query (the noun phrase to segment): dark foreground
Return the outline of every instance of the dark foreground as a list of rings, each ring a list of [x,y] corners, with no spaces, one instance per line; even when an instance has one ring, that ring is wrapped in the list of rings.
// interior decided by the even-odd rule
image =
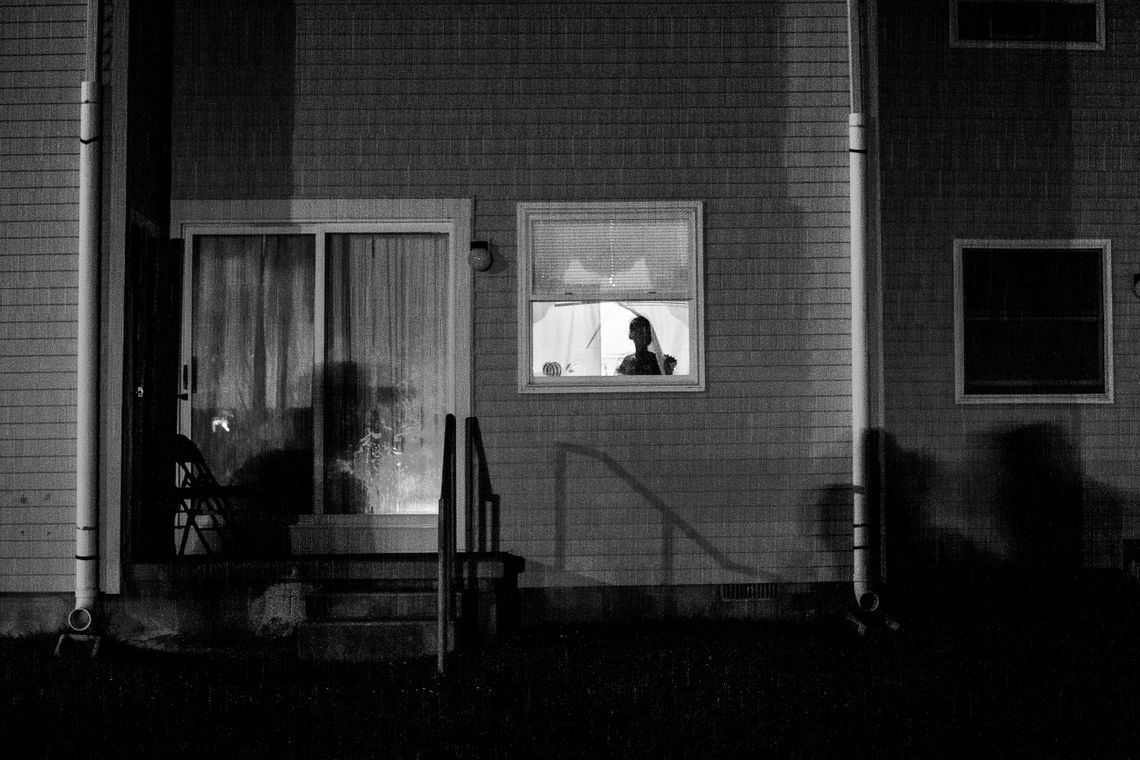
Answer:
[[[52,657],[53,640],[0,641],[0,756],[7,758],[229,757],[250,758],[491,757],[495,758],[614,757],[1049,757],[1140,757],[1140,640],[1132,598],[1113,597],[1060,608],[1041,604],[946,611],[914,620],[899,634],[880,632],[859,638],[839,619],[801,625],[684,621],[525,630],[511,642],[457,656],[447,679],[434,678],[434,661],[362,666],[299,665],[286,649],[176,653],[145,651],[107,643],[95,660]]]

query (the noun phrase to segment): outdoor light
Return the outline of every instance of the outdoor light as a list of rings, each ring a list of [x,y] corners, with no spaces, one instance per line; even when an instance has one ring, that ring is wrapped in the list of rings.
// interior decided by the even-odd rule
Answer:
[[[486,241],[472,241],[470,247],[468,261],[473,270],[481,272],[487,271],[492,266],[493,260],[489,248],[489,243]]]

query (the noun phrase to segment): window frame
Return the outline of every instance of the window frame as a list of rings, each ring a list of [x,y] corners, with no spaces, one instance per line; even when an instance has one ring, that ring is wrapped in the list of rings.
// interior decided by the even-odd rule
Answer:
[[[704,327],[703,201],[601,201],[597,202],[522,202],[517,205],[517,235],[518,301],[517,316],[518,338],[518,392],[526,394],[541,393],[703,392],[705,388]],[[617,300],[684,300],[689,303],[689,374],[683,376],[663,375],[633,376],[620,375],[535,377],[532,371],[532,327],[531,304],[546,299],[533,294],[532,279],[531,226],[536,219],[555,220],[612,219],[616,217],[643,218],[648,214],[687,222],[691,232],[689,297],[678,299],[672,295],[647,298],[645,293],[626,292],[614,294],[612,298],[596,299],[599,303]]]
[[[982,404],[1110,404],[1114,402],[1113,322],[1111,278],[1111,241],[1107,239],[955,239],[953,248],[955,399],[958,405]],[[992,394],[966,393],[964,358],[965,352],[964,333],[965,319],[963,257],[964,251],[975,249],[992,249],[1023,250],[1031,249],[1072,250],[1097,248],[1101,249],[1101,294],[1103,307],[1102,343],[1104,391],[1096,393]]]
[[[449,238],[448,263],[449,352],[448,383],[451,411],[458,419],[468,416],[472,407],[473,352],[472,271],[466,259],[472,235],[473,205],[469,199],[359,200],[315,199],[311,200],[226,201],[222,200],[174,201],[171,205],[171,235],[184,241],[182,268],[182,323],[180,329],[179,362],[189,365],[193,342],[192,281],[195,237],[214,235],[313,235],[314,243],[314,370],[323,365],[325,349],[324,312],[325,245],[328,234],[359,233],[373,234],[415,232],[447,234]],[[300,525],[319,523],[355,525],[405,521],[406,516],[360,515],[332,515],[323,513],[323,437],[318,418],[314,413],[314,491],[312,495],[312,512],[298,515]],[[177,404],[177,431],[189,434],[190,427],[190,404]],[[313,372],[313,408],[319,409],[323,398],[322,372]]]
[[[949,39],[951,48],[990,48],[1035,49],[1093,50],[1104,50],[1106,46],[1106,33],[1104,0],[952,0],[949,4]],[[958,19],[958,8],[962,3],[992,1],[1013,4],[1032,1],[1059,4],[1092,5],[1096,10],[1096,41],[1091,42],[1069,41],[1001,40],[964,40],[959,38]]]

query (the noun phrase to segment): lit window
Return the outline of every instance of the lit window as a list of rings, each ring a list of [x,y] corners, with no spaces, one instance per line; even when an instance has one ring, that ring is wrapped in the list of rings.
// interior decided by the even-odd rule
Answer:
[[[1110,244],[1107,240],[1079,241],[956,241],[955,249],[957,395],[959,402],[1112,402],[1111,312],[1109,283]]]
[[[1104,0],[955,0],[950,7],[951,42],[956,46],[969,47],[1018,47],[1088,49],[1104,49]]]
[[[520,390],[527,392],[560,391],[703,390],[702,333],[701,203],[697,202],[619,202],[615,203],[523,203],[518,207],[520,325]]]

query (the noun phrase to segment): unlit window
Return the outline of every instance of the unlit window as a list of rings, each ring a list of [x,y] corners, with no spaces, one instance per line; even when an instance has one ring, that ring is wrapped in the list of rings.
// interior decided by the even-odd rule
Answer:
[[[958,315],[958,395],[960,401],[1111,401],[1110,316],[1107,293],[1108,243],[1104,241],[1064,241],[1057,243],[984,241],[979,243],[959,242],[956,252]]]
[[[697,202],[629,203],[527,203],[519,205],[520,281],[520,389],[525,391],[700,390],[703,384],[700,350],[701,340],[701,206]]]
[[[956,0],[951,6],[951,37],[954,44],[962,46],[1050,47],[1066,47],[1100,49],[1104,46],[1103,0]]]

